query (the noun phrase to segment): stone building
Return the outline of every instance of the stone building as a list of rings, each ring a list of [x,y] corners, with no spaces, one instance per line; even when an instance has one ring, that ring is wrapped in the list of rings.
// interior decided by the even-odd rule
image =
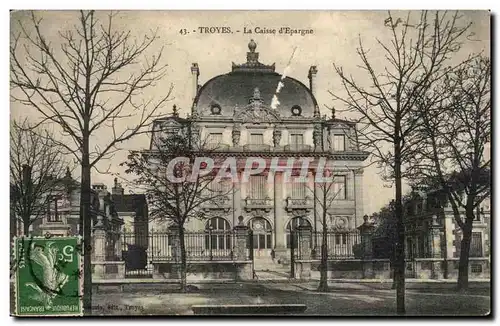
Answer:
[[[406,201],[404,205],[405,212],[406,256],[409,260],[424,258],[437,258],[449,261],[447,273],[453,276],[457,269],[460,252],[462,233],[454,217],[451,205],[440,191],[420,191],[412,194]],[[489,274],[490,244],[490,199],[486,198],[477,210],[473,224],[472,235],[469,255],[470,259],[469,268],[473,276]],[[465,220],[465,211],[461,208],[462,219]]]
[[[457,278],[462,232],[454,218],[453,210],[445,195],[439,190],[414,190],[403,199],[405,235],[405,254],[407,261],[406,273],[408,277],[427,278]],[[469,272],[472,277],[488,278],[490,269],[490,239],[491,234],[490,229],[491,224],[490,215],[490,199],[486,198],[475,213],[476,218],[473,222],[472,234],[469,257]],[[373,216],[378,229],[374,235],[374,258],[389,258],[391,253],[391,245],[395,240],[390,238],[395,236],[396,221],[393,215],[393,208],[389,205]],[[465,212],[461,207],[462,219],[465,219]]]
[[[91,195],[94,224],[98,220],[97,215],[102,216],[105,223],[119,223],[119,232],[125,231],[133,235],[134,238],[141,239],[136,241],[145,241],[145,236],[148,229],[148,209],[145,196],[141,194],[125,194],[123,189],[115,178],[115,183],[111,193],[107,190],[107,186],[101,183],[96,183],[92,185]],[[68,169],[65,177],[55,184],[55,188],[50,192],[50,197],[47,201],[47,209],[45,215],[33,221],[29,228],[32,235],[44,235],[49,234],[62,236],[75,235],[79,234],[80,206],[80,183],[73,179]],[[13,223],[11,230],[16,235],[22,235],[23,231],[22,223],[16,219],[11,212],[11,219]],[[120,226],[125,223],[129,228],[125,230]]]
[[[192,230],[229,230],[238,224],[238,217],[242,215],[244,224],[253,230],[255,258],[264,262],[276,257],[287,257],[290,244],[290,230],[296,227],[300,219],[318,233],[325,227],[348,231],[353,230],[363,223],[363,162],[369,154],[360,150],[356,138],[356,126],[353,122],[336,118],[333,113],[331,117],[322,116],[316,99],[318,70],[315,66],[311,66],[307,77],[308,86],[297,79],[277,73],[274,64],[267,65],[260,62],[256,42],[250,40],[245,63],[239,64],[232,63],[231,69],[228,73],[212,77],[200,86],[200,68],[196,62],[191,65],[191,86],[192,104],[190,116],[182,118],[175,114],[156,120],[153,127],[149,152],[157,151],[155,139],[189,128],[193,137],[207,140],[207,144],[214,144],[218,158],[235,157],[239,168],[243,167],[247,157],[257,157],[265,159],[268,164],[273,159],[277,159],[280,165],[284,165],[296,175],[298,167],[287,165],[287,158],[311,159],[310,167],[307,176],[308,182],[291,182],[284,179],[284,172],[273,172],[266,168],[260,175],[252,175],[247,183],[234,183],[232,194],[224,204],[211,212],[213,217],[208,220],[190,220],[187,229]],[[320,159],[324,159],[333,168],[335,197],[326,207],[328,217],[326,227],[322,223],[322,207],[318,187],[313,181]],[[265,180],[271,172],[273,182],[269,185]],[[216,246],[225,247],[226,243],[222,242]]]

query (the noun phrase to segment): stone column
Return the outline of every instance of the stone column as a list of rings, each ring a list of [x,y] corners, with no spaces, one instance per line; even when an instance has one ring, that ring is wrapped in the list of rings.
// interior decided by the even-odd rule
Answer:
[[[285,248],[284,229],[284,224],[285,214],[283,206],[283,172],[275,172],[274,179],[274,208],[275,230],[275,248]]]
[[[437,259],[432,261],[431,272],[431,278],[436,279],[443,277],[442,263],[441,233],[441,227],[438,222],[436,214],[432,218],[432,223],[429,234],[429,238],[432,258]]]
[[[357,227],[360,232],[361,240],[362,255],[363,265],[363,278],[372,278],[374,274],[373,273],[373,249],[372,244],[373,234],[375,227],[373,224],[368,221],[368,215],[363,216],[364,222],[361,226]]]
[[[285,218],[285,212],[283,206],[283,172],[274,172],[274,223],[275,247],[274,245],[276,257],[280,257],[285,254],[286,256],[287,249],[286,249],[284,232],[285,224],[284,226]]]
[[[234,228],[235,239],[234,243],[234,247],[233,251],[236,268],[236,280],[245,280],[252,279],[252,263],[249,259],[249,255],[247,254],[247,250],[254,250],[252,249],[247,249],[248,239],[250,235],[248,226],[243,224],[243,216],[238,217],[239,222]]]
[[[321,124],[317,123],[315,123],[313,132],[313,136],[314,150],[317,151],[321,151],[322,149],[323,134]]]
[[[317,243],[317,239],[318,225],[321,225],[320,218],[321,214],[320,212],[321,206],[318,202],[319,194],[319,189],[318,185],[315,181],[316,174],[316,170],[312,171],[313,184],[311,189],[313,189],[313,194],[312,198],[313,202],[313,230],[315,234],[313,241],[313,250],[316,251],[318,250],[319,244]]]
[[[299,275],[298,274],[299,279],[306,280],[310,279],[311,273],[311,248],[312,242],[311,244],[312,228],[308,225],[302,224],[297,228],[296,232],[298,232],[298,248],[301,262],[298,263],[299,266],[296,269]]]
[[[92,261],[95,262],[94,266],[93,279],[101,279],[105,277],[105,266],[104,264],[106,256],[106,234],[102,220],[102,216],[98,216],[98,220],[94,227],[93,234]]]
[[[241,173],[237,171],[237,179],[233,184],[233,225],[237,225],[238,221],[238,217],[241,216]]]

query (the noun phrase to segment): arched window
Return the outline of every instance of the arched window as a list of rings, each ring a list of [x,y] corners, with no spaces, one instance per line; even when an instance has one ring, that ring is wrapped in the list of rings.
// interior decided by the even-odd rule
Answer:
[[[272,228],[269,222],[265,218],[257,217],[250,220],[249,225],[250,229],[253,231],[253,249],[272,249]]]
[[[287,248],[291,248],[291,237],[292,231],[296,230],[301,224],[301,222],[310,227],[312,226],[308,220],[301,217],[296,217],[291,220],[288,223],[286,227],[286,242]],[[297,248],[298,242],[298,235],[295,231],[293,239],[296,248]]]
[[[206,224],[205,229],[208,234],[205,237],[205,249],[231,249],[231,243],[230,224],[226,219],[218,217],[209,219]]]

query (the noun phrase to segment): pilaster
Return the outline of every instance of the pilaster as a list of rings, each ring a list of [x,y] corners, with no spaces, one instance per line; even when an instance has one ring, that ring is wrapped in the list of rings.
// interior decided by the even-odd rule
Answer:
[[[241,203],[242,199],[241,194],[241,173],[237,171],[237,180],[234,180],[233,185],[233,226],[238,224],[238,217],[241,216]]]
[[[357,169],[359,170],[354,170],[354,190],[355,206],[356,218],[355,225],[360,225],[361,223],[362,218],[364,214],[364,208],[363,210],[364,205],[363,190],[363,170],[361,169]]]
[[[275,172],[274,177],[274,224],[275,228],[274,232],[275,236],[275,248],[285,248],[284,229],[285,218],[285,214],[283,206],[283,172]]]

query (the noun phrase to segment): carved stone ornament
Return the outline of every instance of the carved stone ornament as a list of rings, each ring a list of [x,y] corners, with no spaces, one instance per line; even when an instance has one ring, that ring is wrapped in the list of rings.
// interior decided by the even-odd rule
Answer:
[[[331,130],[329,130],[328,137],[327,136],[328,147],[329,149],[333,149],[332,139],[332,135]]]
[[[198,126],[194,125],[191,128],[192,139],[195,143],[199,141],[200,139],[200,128]]]
[[[282,134],[281,130],[275,128],[273,131],[273,143],[275,147],[278,147],[280,143]]]
[[[344,230],[348,228],[348,221],[346,217],[337,217],[335,220],[335,226],[337,229]]]
[[[316,146],[320,146],[321,144],[321,125],[317,124],[314,126],[313,137],[314,145]]]
[[[235,106],[234,113],[234,118],[244,123],[252,122],[256,124],[263,123],[270,123],[280,121],[279,115],[276,111],[269,108],[264,105],[258,88],[254,88],[253,95],[249,102],[247,106],[240,110]]]
[[[241,130],[235,125],[235,126],[232,131],[232,138],[233,146],[238,146],[240,141],[241,134]]]

